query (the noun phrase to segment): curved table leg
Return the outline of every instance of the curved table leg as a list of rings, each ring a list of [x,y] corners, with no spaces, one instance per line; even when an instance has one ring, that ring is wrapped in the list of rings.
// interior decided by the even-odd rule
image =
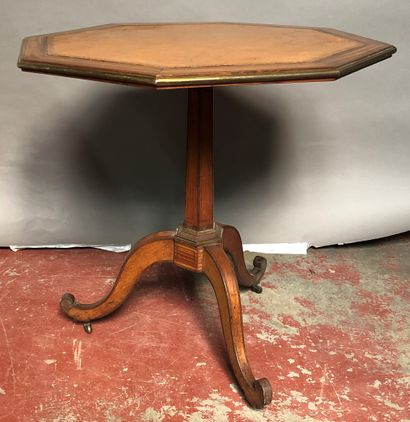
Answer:
[[[235,227],[227,225],[223,225],[222,241],[224,250],[231,256],[237,276],[239,286],[249,287],[257,293],[262,293],[262,288],[259,284],[262,277],[266,269],[267,263],[265,258],[261,256],[255,256],[253,263],[254,267],[249,271],[247,269],[245,263],[241,238],[239,232]]]
[[[172,262],[174,251],[174,231],[154,233],[140,240],[130,252],[122,267],[115,283],[110,292],[102,299],[92,304],[83,304],[77,303],[74,296],[69,293],[64,294],[61,300],[60,305],[62,309],[68,316],[77,321],[87,323],[83,326],[87,332],[91,332],[90,321],[101,318],[111,313],[124,303],[144,270],[155,263],[162,262]]]
[[[221,320],[223,332],[231,365],[236,378],[248,401],[254,408],[261,408],[265,405],[270,403],[272,398],[272,390],[269,381],[265,378],[255,379],[250,368],[246,353],[243,334],[242,315],[238,286],[231,262],[222,247],[218,245],[205,247],[204,254],[203,271],[210,281],[214,289],[218,304]]]

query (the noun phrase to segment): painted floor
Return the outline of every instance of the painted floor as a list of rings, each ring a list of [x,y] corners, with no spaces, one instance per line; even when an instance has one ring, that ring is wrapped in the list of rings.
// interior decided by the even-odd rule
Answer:
[[[57,250],[0,251],[0,421],[294,421],[410,421],[410,233],[383,240],[349,246],[311,249],[307,256],[268,256],[268,272],[263,281],[264,290],[261,296],[246,290],[242,292],[245,333],[249,357],[255,376],[270,378],[274,391],[272,403],[262,411],[249,409],[238,390],[226,361],[216,304],[211,286],[206,280],[170,266],[153,267],[146,273],[125,305],[110,317],[94,324],[94,332],[90,335],[62,315],[58,306],[61,293],[73,292],[79,301],[90,302],[99,299],[111,286],[125,255],[89,249]]]

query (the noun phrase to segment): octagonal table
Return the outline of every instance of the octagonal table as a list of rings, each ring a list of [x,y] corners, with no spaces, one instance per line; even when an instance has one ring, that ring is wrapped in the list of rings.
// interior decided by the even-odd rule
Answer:
[[[213,116],[213,87],[221,85],[334,80],[389,57],[397,50],[392,45],[332,29],[252,24],[224,23],[188,23],[184,24],[115,24],[24,38],[18,64],[22,70],[162,89],[175,89],[188,88],[188,111],[185,214],[183,223],[174,231],[164,231],[149,235],[138,242],[128,256],[110,292],[98,302],[91,304],[78,304],[72,294],[64,294],[61,301],[62,310],[74,320],[83,323],[87,332],[91,332],[91,321],[109,315],[124,302],[145,269],[157,262],[171,262],[182,268],[205,274],[211,283],[216,294],[227,351],[234,374],[248,402],[259,409],[272,400],[272,387],[266,378],[254,379],[246,354],[243,333],[241,305],[238,286],[247,286],[259,294],[262,290],[259,283],[266,268],[266,259],[256,256],[249,271],[245,265],[239,232],[233,227],[215,222],[213,215],[213,171],[212,148]]]

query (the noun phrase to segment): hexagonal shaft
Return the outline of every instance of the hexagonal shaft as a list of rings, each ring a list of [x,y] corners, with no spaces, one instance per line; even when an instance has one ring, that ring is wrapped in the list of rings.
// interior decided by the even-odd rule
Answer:
[[[185,209],[184,227],[190,228],[198,231],[212,228],[214,223],[213,216],[213,154],[212,150],[213,132],[213,88],[192,88],[188,90],[188,124],[186,162],[186,186]]]

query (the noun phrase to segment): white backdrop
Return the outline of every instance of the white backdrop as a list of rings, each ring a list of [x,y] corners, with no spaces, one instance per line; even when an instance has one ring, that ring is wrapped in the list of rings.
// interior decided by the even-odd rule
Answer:
[[[247,243],[305,242],[316,246],[381,237],[410,229],[410,128],[409,27],[410,3],[406,0],[373,2],[369,0],[329,2],[324,0],[281,2],[272,0],[225,2],[218,0],[199,1],[73,0],[69,2],[0,0],[1,25],[0,30],[0,245],[73,243],[88,244],[122,244],[132,242],[150,231],[173,228],[182,220],[183,207],[186,95],[183,91],[160,92],[50,76],[22,73],[15,67],[21,40],[25,36],[113,22],[204,21],[234,21],[333,27],[391,43],[398,47],[398,53],[388,60],[332,83],[277,85],[219,88],[215,92],[216,217],[219,221],[236,225]]]

